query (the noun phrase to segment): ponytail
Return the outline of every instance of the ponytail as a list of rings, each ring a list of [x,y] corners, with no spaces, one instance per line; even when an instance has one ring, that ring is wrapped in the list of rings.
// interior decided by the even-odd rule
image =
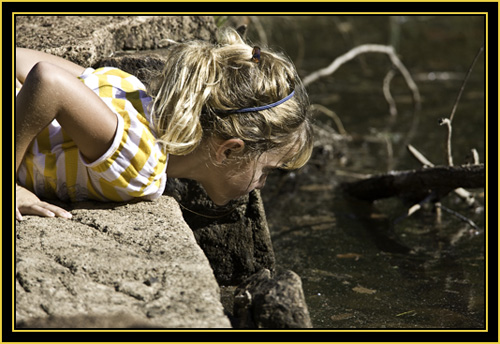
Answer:
[[[165,56],[167,63],[156,87],[151,85],[149,94],[156,94],[152,104],[151,112],[158,139],[168,153],[176,155],[186,155],[195,150],[204,138],[215,137],[225,140],[232,138],[243,139],[248,157],[256,157],[267,151],[289,146],[292,141],[295,147],[286,158],[285,166],[290,169],[299,168],[308,161],[312,151],[312,133],[308,109],[309,105],[307,95],[293,64],[284,56],[264,48],[260,51],[260,59],[258,63],[252,60],[252,47],[244,43],[235,30],[225,30],[217,44],[201,41],[194,41],[172,45],[167,51]],[[289,96],[293,92],[293,96],[278,106],[240,114],[234,109],[251,108],[274,103]]]
[[[168,63],[163,72],[161,85],[156,93],[151,110],[156,131],[159,137],[158,141],[163,145],[166,152],[176,155],[183,155],[188,154],[194,150],[202,139],[203,131],[200,121],[200,115],[213,87],[217,83],[213,57],[209,48],[192,45],[180,44],[169,49],[168,60],[174,63]]]

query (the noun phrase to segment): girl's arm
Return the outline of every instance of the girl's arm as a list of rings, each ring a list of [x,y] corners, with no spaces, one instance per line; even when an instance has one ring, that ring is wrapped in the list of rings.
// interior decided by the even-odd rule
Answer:
[[[21,71],[16,71],[16,75],[24,85],[16,98],[15,119],[16,181],[19,167],[31,142],[52,120],[57,119],[60,125],[73,140],[87,162],[93,162],[108,150],[113,140],[117,124],[117,117],[97,95],[74,76],[82,74],[83,68],[73,64],[62,63],[59,58],[38,54],[32,56],[20,56],[19,65]],[[63,216],[66,212],[62,209],[39,200],[36,196],[24,188],[19,188],[16,193],[16,219],[22,219],[21,214],[33,214],[45,216]],[[51,62],[42,61],[38,63],[40,57],[49,58]],[[27,66],[33,66],[25,76]]]
[[[62,58],[42,52],[24,48],[16,48],[16,83],[24,84],[25,79],[29,72],[37,63],[42,61],[49,62],[60,67],[69,73],[76,77],[81,75],[85,68]]]

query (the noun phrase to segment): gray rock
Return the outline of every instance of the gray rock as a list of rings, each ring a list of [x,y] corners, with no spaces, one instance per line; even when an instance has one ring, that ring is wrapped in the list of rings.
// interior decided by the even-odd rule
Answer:
[[[86,67],[94,65],[103,58],[114,55],[117,51],[128,50],[145,50],[161,48],[167,45],[167,39],[181,41],[196,38],[208,40],[214,40],[216,29],[213,17],[209,16],[16,16],[16,46],[34,49],[60,56]]]
[[[237,320],[234,327],[257,328],[313,328],[304,296],[300,277],[294,272],[287,270],[278,272],[273,279],[269,270],[264,269],[250,277],[235,289],[234,306],[233,314]]]
[[[127,204],[76,203],[71,211],[73,218],[68,220],[30,216],[16,225],[16,320],[20,326],[48,326],[61,323],[68,327],[102,327],[141,326],[171,328],[187,327],[202,328],[231,327],[220,302],[220,291],[207,259],[197,243],[191,230],[183,220],[178,204],[171,197],[163,196],[158,201]]]
[[[240,284],[243,280],[262,269],[275,270],[275,258],[262,200],[258,190],[253,191],[248,195],[223,207],[217,206],[212,203],[203,189],[198,183],[188,180],[169,180],[167,192],[179,201],[185,220],[193,231],[197,241],[208,257],[218,282],[226,286]]]

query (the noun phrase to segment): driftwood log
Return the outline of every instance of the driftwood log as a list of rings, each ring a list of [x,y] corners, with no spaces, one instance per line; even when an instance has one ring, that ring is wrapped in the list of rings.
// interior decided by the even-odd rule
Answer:
[[[484,164],[479,164],[475,165],[451,166],[439,166],[408,171],[398,171],[385,174],[377,175],[358,181],[341,184],[344,192],[351,196],[361,200],[372,201],[379,199],[394,197],[400,197],[411,202],[418,202],[431,195],[434,199],[439,200],[450,192],[458,188],[481,188],[485,186],[485,168]]]

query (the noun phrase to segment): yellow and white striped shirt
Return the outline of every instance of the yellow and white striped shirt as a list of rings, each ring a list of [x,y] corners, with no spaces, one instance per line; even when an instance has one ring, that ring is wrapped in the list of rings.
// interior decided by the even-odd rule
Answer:
[[[37,136],[29,148],[18,172],[18,183],[43,198],[58,198],[64,201],[98,200],[103,201],[126,201],[137,198],[151,200],[160,197],[164,191],[166,180],[166,169],[168,158],[156,141],[156,134],[152,127],[150,115],[147,108],[152,99],[146,94],[144,85],[135,77],[116,68],[104,67],[96,70],[89,68],[78,78],[99,96],[117,116],[118,120],[117,130],[112,145],[104,155],[90,164],[86,163],[73,141],[55,120]]]

